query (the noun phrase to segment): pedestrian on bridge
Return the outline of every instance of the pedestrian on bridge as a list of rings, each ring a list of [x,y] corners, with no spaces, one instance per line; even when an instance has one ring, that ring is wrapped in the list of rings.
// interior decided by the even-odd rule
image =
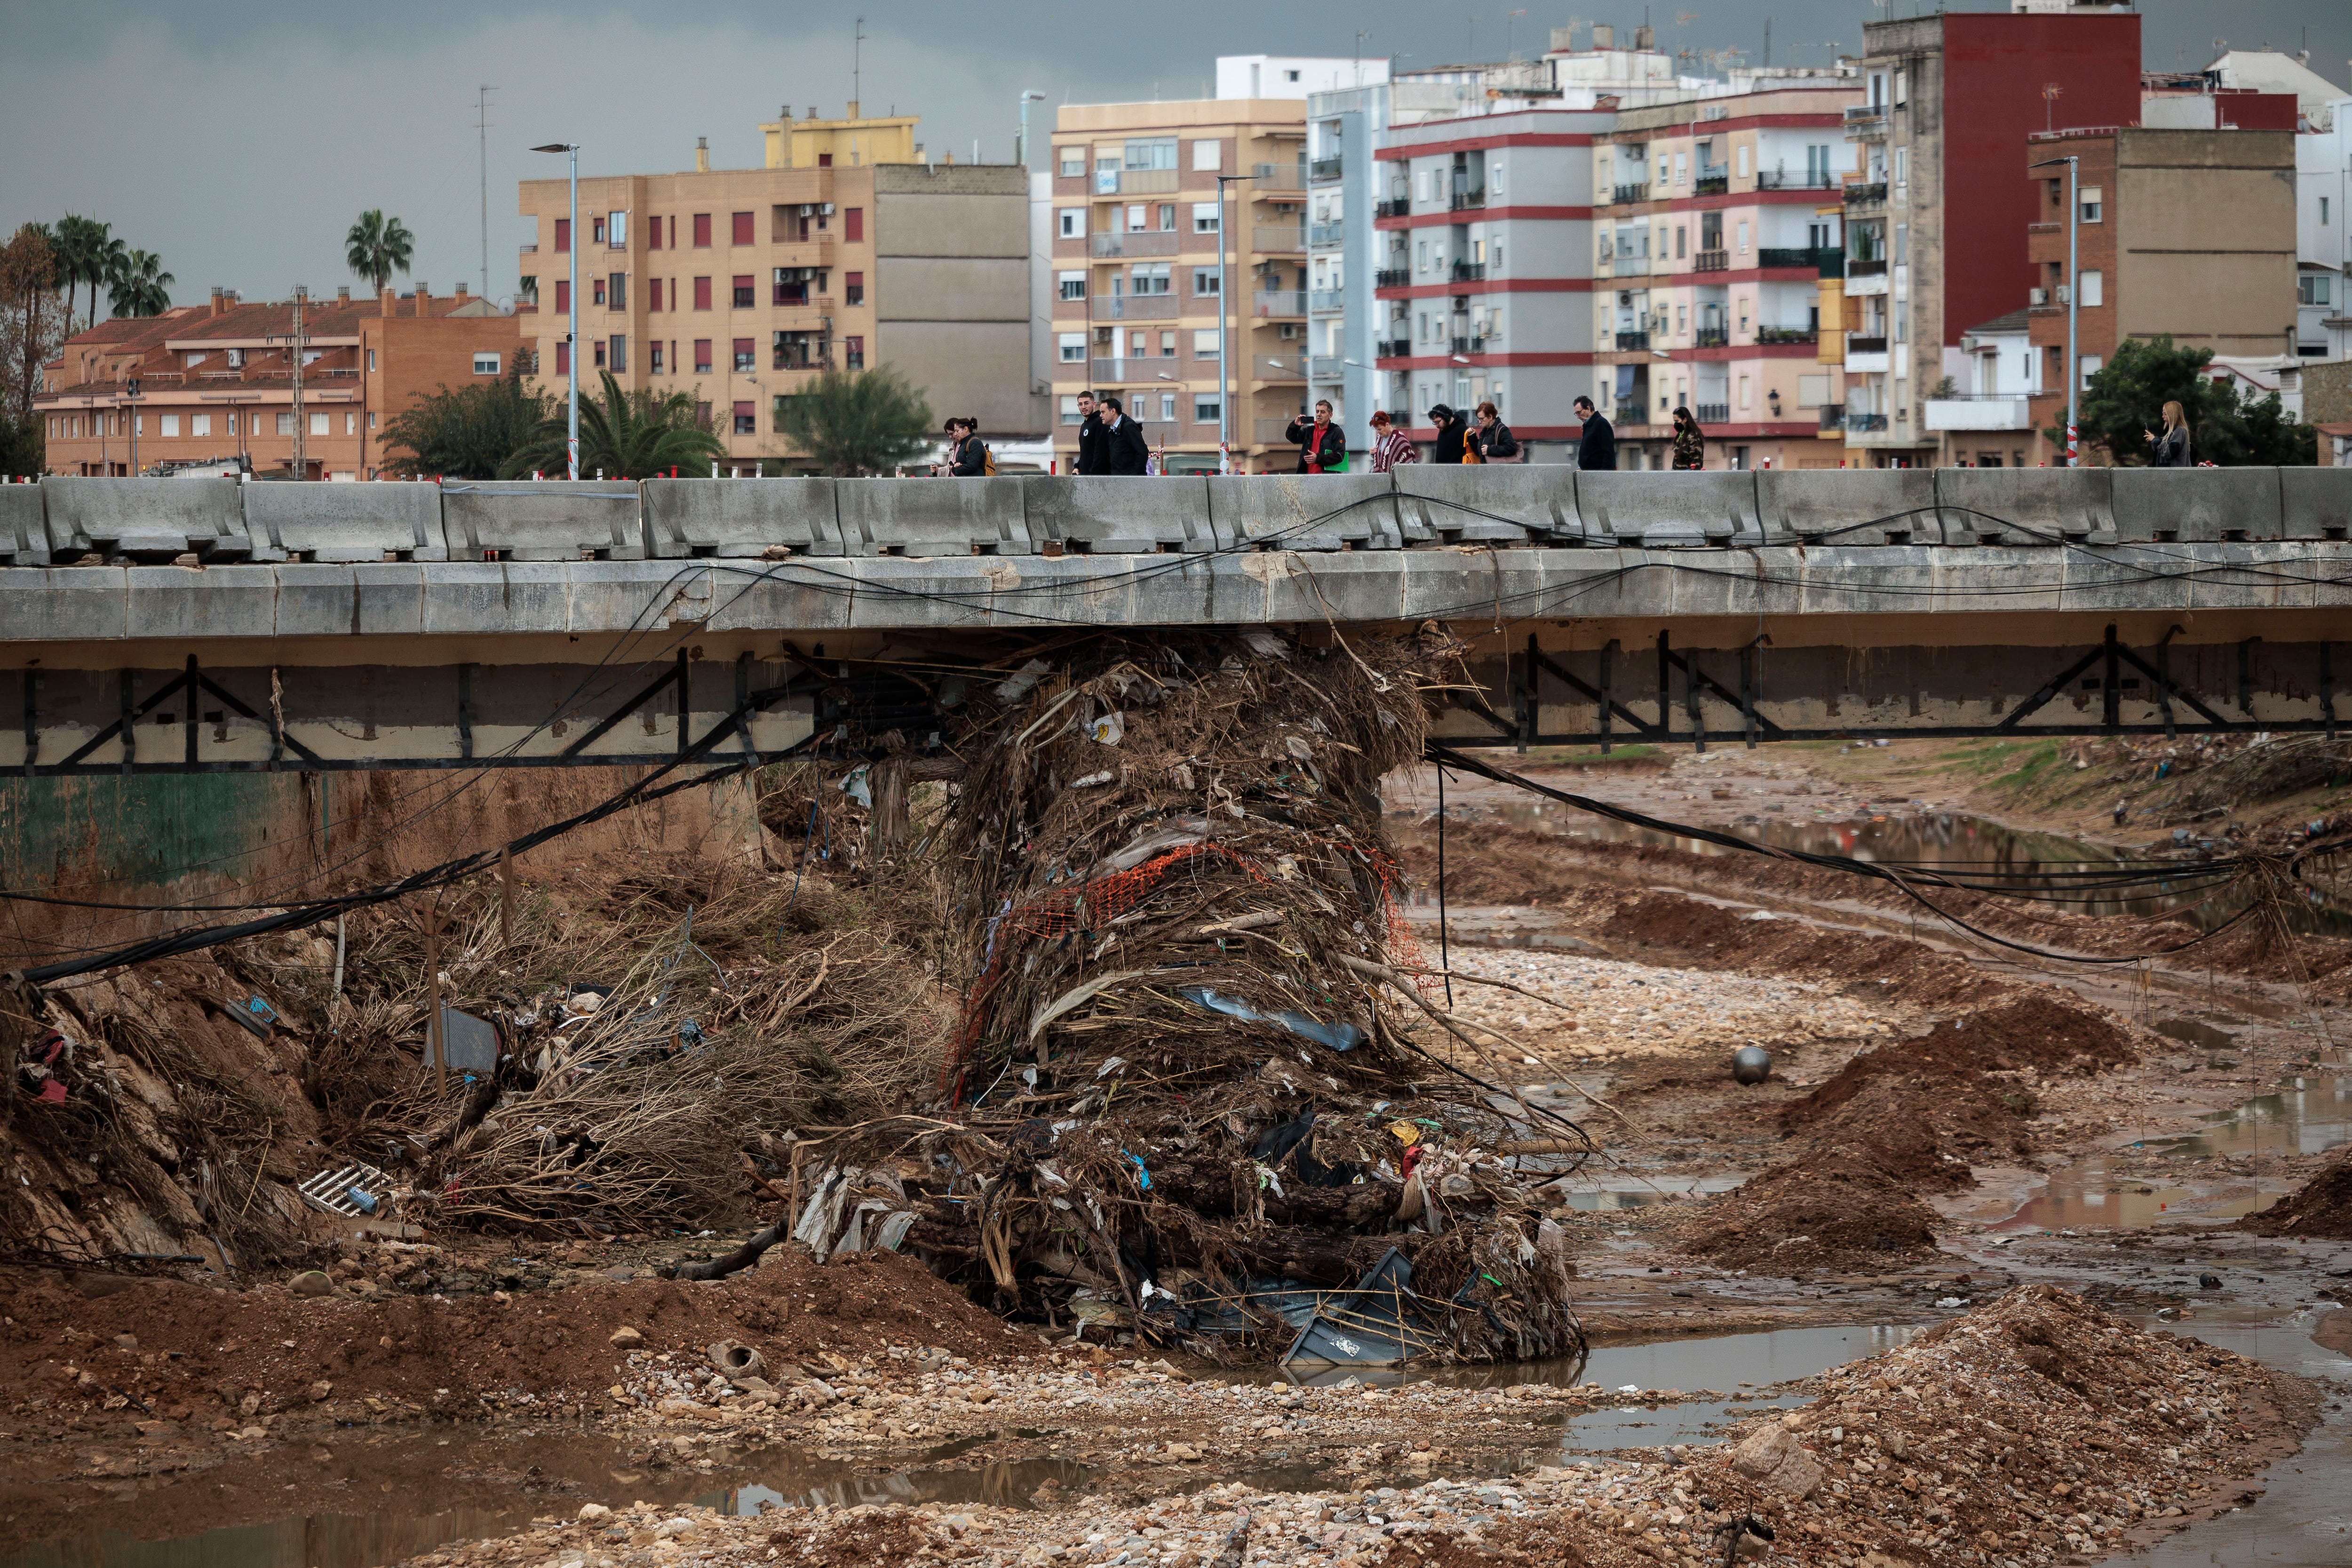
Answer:
[[[2163,404],[2161,414],[2162,434],[2142,430],[2149,449],[2151,466],[2164,468],[2188,468],[2193,466],[2190,451],[2190,440],[2182,403],[2173,399]]]
[[[1076,395],[1076,409],[1080,416],[1075,471],[1082,477],[1105,473],[1100,415],[1092,390],[1083,390]]]
[[[1475,425],[1469,432],[1467,439],[1479,463],[1525,462],[1525,453],[1507,426],[1500,419],[1498,407],[1491,401],[1483,401],[1477,406]]]
[[[1370,455],[1371,472],[1387,473],[1402,464],[1416,464],[1421,460],[1418,448],[1403,431],[1392,427],[1391,417],[1385,411],[1375,410],[1370,420],[1373,440]]]
[[[1679,471],[1697,471],[1705,468],[1705,447],[1703,431],[1687,406],[1677,406],[1673,410],[1672,469]]]
[[[1150,457],[1149,445],[1137,422],[1125,417],[1122,401],[1114,395],[1100,399],[1100,420],[1102,465],[1099,472],[1108,476],[1140,477],[1146,474]]]
[[[953,477],[983,477],[995,473],[992,458],[987,447],[976,437],[977,421],[975,416],[950,416],[946,425],[950,442],[947,472]]]
[[[1332,421],[1333,406],[1328,399],[1318,399],[1311,421],[1296,417],[1286,426],[1284,439],[1302,448],[1297,469],[1300,473],[1340,473],[1349,470],[1349,452],[1344,431]]]
[[[1617,446],[1613,426],[1608,419],[1600,414],[1591,397],[1581,395],[1574,400],[1573,406],[1582,427],[1578,451],[1577,467],[1583,470],[1614,471],[1617,467]]]
[[[1433,405],[1429,412],[1434,429],[1431,461],[1440,464],[1459,464],[1464,462],[1467,445],[1467,421],[1448,405],[1442,402]]]

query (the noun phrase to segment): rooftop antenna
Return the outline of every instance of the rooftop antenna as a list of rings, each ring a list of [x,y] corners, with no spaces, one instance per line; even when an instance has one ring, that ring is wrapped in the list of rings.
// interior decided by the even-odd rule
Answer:
[[[1507,43],[1506,57],[1507,60],[1516,60],[1515,43],[1515,20],[1527,15],[1525,8],[1512,10],[1507,14]]]
[[[1764,20],[1761,66],[1769,70],[1771,63],[1771,18],[1769,15]]]
[[[2045,83],[2041,92],[2045,101],[2045,132],[2054,131],[2054,105],[2058,98],[2063,95],[2063,89],[2062,84],[2053,81]]]
[[[488,279],[487,205],[487,93],[495,89],[488,84],[478,87],[478,137],[480,171],[480,196],[481,291],[486,299],[489,293]]]
[[[853,100],[862,100],[862,56],[863,25],[865,19],[862,16],[856,18],[853,41]]]

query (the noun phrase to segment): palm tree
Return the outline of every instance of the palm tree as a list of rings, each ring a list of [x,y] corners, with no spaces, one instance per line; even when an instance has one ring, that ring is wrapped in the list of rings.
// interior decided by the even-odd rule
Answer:
[[[87,283],[90,289],[90,306],[84,321],[95,324],[100,287],[109,284],[129,256],[124,241],[111,235],[110,225],[76,215],[68,215],[56,225],[55,242],[60,257],[63,285],[68,293],[68,315],[71,316],[72,294],[79,285]]]
[[[600,372],[602,399],[583,401],[580,407],[581,475],[631,479],[663,477],[675,468],[688,475],[707,471],[709,464],[727,456],[723,443],[697,417],[694,396],[679,391],[659,395],[646,389],[625,392],[609,371]],[[560,475],[567,473],[567,413],[560,409],[541,422],[530,443],[506,459],[501,477],[520,478],[533,472]]]
[[[539,440],[553,404],[549,395],[525,387],[520,363],[502,378],[451,390],[444,384],[435,395],[415,394],[410,408],[386,421],[383,435],[386,470],[404,478],[429,475],[480,479],[496,479],[510,456]]]
[[[162,269],[161,258],[145,249],[131,250],[109,279],[110,310],[116,317],[153,317],[171,308],[169,286],[175,281],[173,275]]]
[[[782,432],[824,473],[843,478],[884,473],[923,450],[930,439],[931,414],[924,394],[909,385],[894,367],[885,365],[866,373],[826,371],[798,394],[782,399]]]
[[[346,235],[346,263],[355,277],[369,281],[374,292],[380,296],[394,270],[405,275],[410,269],[415,243],[413,235],[397,216],[387,219],[381,209],[371,209],[362,213]]]

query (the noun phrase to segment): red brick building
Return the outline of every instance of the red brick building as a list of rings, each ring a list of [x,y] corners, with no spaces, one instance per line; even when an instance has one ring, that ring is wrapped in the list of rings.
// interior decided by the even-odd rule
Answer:
[[[290,474],[296,443],[291,301],[247,304],[216,289],[206,306],[178,307],[154,318],[110,320],[68,340],[47,367],[33,406],[46,425],[47,470],[60,475],[129,475],[135,435],[137,471],[244,460],[257,475]],[[301,425],[304,477],[315,479],[376,478],[384,464],[383,426],[421,395],[502,375],[525,351],[517,321],[460,288],[453,296],[434,297],[420,284],[411,294],[353,300],[346,289],[334,299],[310,301],[304,310]]]

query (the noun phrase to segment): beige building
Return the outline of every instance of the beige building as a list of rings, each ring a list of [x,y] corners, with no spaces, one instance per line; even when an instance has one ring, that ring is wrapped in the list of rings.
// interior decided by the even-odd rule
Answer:
[[[581,179],[578,237],[572,234],[565,178],[523,181],[518,205],[538,232],[520,255],[525,337],[537,340],[542,384],[560,389],[569,367],[570,248],[578,240],[583,396],[608,369],[625,387],[691,393],[727,445],[732,468],[748,473],[759,458],[790,458],[779,425],[782,402],[826,368],[860,371],[891,364],[925,393],[936,417],[970,413],[992,434],[1041,434],[1045,414],[1029,374],[1027,176],[1014,165],[928,165],[915,160],[914,117],[860,120],[854,102],[845,119],[765,124],[769,167],[715,171],[700,148],[694,171]]]
[[[1233,455],[1253,469],[1295,467],[1297,448],[1282,443],[1283,427],[1306,406],[1307,338],[1305,101],[1239,98],[1061,107],[1053,140],[1052,233],[1055,437],[1058,463],[1068,472],[1076,450],[1078,391],[1117,392],[1173,471],[1212,471],[1217,467],[1222,401],[1230,394]],[[1226,305],[1232,375],[1219,355],[1220,305]]]

